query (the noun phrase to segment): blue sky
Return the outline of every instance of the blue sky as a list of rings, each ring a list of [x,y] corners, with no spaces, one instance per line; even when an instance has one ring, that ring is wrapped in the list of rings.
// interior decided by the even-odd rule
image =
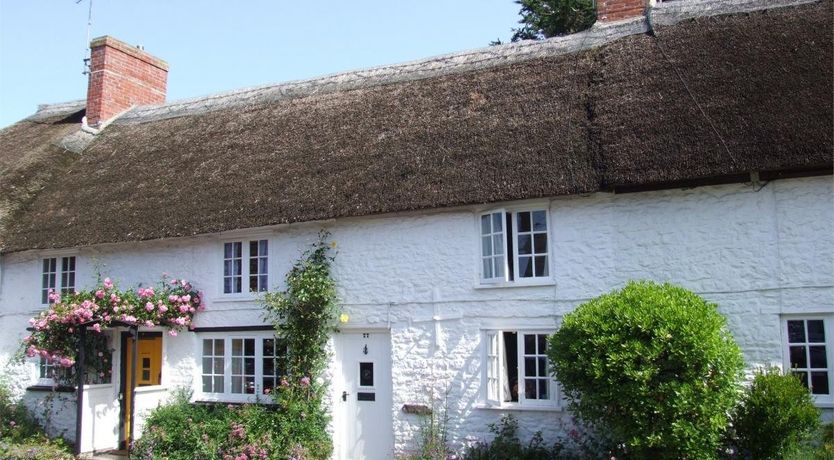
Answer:
[[[168,101],[245,87],[311,77],[323,74],[411,60],[434,55],[486,46],[497,37],[506,42],[518,20],[518,5],[511,0],[367,0],[310,2],[275,0],[270,1],[94,0],[91,37],[111,35],[131,44],[142,44],[145,50],[169,62]],[[0,128],[36,112],[37,104],[83,99],[86,92],[86,78],[82,73],[82,60],[86,52],[88,0],[0,0]]]

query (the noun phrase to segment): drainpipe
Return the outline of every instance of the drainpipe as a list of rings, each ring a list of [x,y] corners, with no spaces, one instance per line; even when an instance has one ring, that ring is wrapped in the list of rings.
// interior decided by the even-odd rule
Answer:
[[[79,325],[79,332],[80,341],[79,350],[79,354],[77,364],[78,373],[77,371],[76,408],[76,419],[75,454],[79,455],[81,451],[82,423],[83,405],[83,397],[85,378],[85,369],[86,371],[85,359],[86,325]]]

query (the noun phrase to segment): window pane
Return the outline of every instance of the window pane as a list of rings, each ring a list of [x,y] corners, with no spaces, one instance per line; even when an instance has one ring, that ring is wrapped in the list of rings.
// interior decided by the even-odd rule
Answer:
[[[805,334],[804,321],[800,320],[787,321],[788,331],[788,337],[790,343],[800,343],[805,342]]]
[[[537,335],[538,354],[545,354],[546,352],[546,345],[548,336],[545,334],[541,334]]]
[[[202,363],[202,373],[205,374],[211,374],[212,372],[212,358],[203,358]]]
[[[546,226],[546,215],[545,211],[536,211],[532,213],[533,223],[533,231],[546,231],[547,227]]]
[[[262,292],[267,290],[267,286],[268,282],[267,275],[260,275],[259,278],[259,292]]]
[[[256,257],[258,254],[259,249],[258,246],[258,242],[256,241],[250,241],[249,246],[249,254],[250,258],[252,257]]]
[[[524,334],[524,354],[531,355],[536,354],[536,347],[535,349],[536,341],[536,335],[530,334]]]
[[[62,263],[61,268],[63,272],[69,271],[69,258],[65,257],[63,258],[62,259]]]
[[[50,259],[43,259],[42,270],[42,272],[46,272],[50,271]]]
[[[244,361],[244,374],[249,375],[254,375],[255,371],[255,359],[253,358],[245,358]]]
[[[245,393],[248,394],[254,394],[255,392],[255,386],[254,377],[246,377],[245,380]]]
[[[545,358],[541,357],[539,358],[538,359],[538,376],[547,376],[547,361]]]
[[[545,256],[535,256],[535,276],[539,277],[548,276],[547,257]]]
[[[549,385],[547,381],[545,380],[540,380],[538,381],[539,387],[539,399],[546,400],[544,399],[549,399]]]
[[[260,240],[259,242],[259,246],[258,255],[261,256],[267,256],[268,252],[268,244],[267,240]]]
[[[793,373],[800,381],[805,387],[808,387],[807,372],[793,372]]]
[[[273,375],[275,374],[275,362],[274,358],[270,357],[263,359],[263,372],[264,376]]]
[[[236,393],[238,394],[243,393],[243,381],[242,377],[237,377],[233,376],[231,381],[232,385],[231,393]]]
[[[827,368],[827,361],[826,350],[825,346],[809,346],[810,362],[810,368]]]
[[[532,252],[532,244],[531,235],[518,235],[518,254],[522,255],[531,254]]]
[[[530,212],[519,212],[517,215],[517,223],[519,232],[531,232],[531,227]]]
[[[503,241],[501,237],[497,236],[493,238],[493,253],[497,255],[501,255],[504,253],[503,248]]]
[[[519,267],[519,275],[524,278],[533,276],[533,272],[532,257],[519,257],[518,261]]]
[[[258,273],[261,274],[267,274],[268,272],[268,259],[266,258],[260,258],[259,261]]]
[[[482,237],[482,255],[485,256],[491,256],[492,254],[492,238],[488,236],[484,236],[486,237]]]
[[[813,394],[818,394],[825,395],[830,394],[828,379],[828,372],[811,372],[811,385]]]
[[[494,266],[494,274],[496,278],[503,278],[504,276],[504,259],[500,257],[495,257],[493,258]]]
[[[258,273],[258,267],[259,267],[257,258],[250,258],[249,261],[249,271],[250,275],[254,275]]]
[[[204,339],[203,342],[203,350],[202,354],[205,356],[209,356],[213,354],[212,351],[212,340],[208,339]]]
[[[533,400],[537,399],[537,390],[536,379],[525,379],[525,398],[528,399]]]
[[[215,355],[217,356],[221,356],[225,355],[224,347],[225,341],[222,339],[217,339],[214,341]]]
[[[807,368],[807,358],[806,356],[805,347],[801,346],[791,346],[790,349],[790,358],[791,368]]]
[[[503,228],[502,218],[500,213],[495,213],[493,214],[492,215],[492,229],[493,233],[497,233],[502,232]]]
[[[224,391],[224,377],[220,376],[216,376],[215,378],[214,376],[214,391],[218,393],[220,393]]]
[[[241,356],[242,354],[243,346],[242,339],[233,339],[232,342],[232,355],[235,356]]]
[[[545,254],[547,251],[547,234],[534,234],[534,252],[537,254]]]
[[[202,391],[206,393],[210,393],[213,392],[212,389],[212,377],[208,376],[203,376],[202,379]]]
[[[214,361],[214,374],[224,374],[224,362],[223,358],[215,358]]]
[[[232,276],[232,262],[231,260],[228,260],[224,261],[224,276]]]
[[[524,375],[527,377],[532,377],[536,376],[537,365],[536,362],[536,358],[527,357],[524,361],[524,368],[525,366]]]
[[[238,293],[242,292],[242,281],[240,277],[235,277],[237,278],[233,278],[233,292]]]
[[[482,235],[486,235],[491,233],[490,216],[491,215],[485,215],[481,216],[481,233]]]
[[[242,243],[240,242],[237,242],[233,243],[233,256],[236,258],[240,258],[242,254]]]
[[[233,254],[232,243],[225,243],[224,246],[224,257],[225,259],[229,259],[233,257]]]
[[[236,374],[238,375],[242,374],[242,358],[232,358],[232,374]]]
[[[490,258],[486,258],[484,259],[483,260],[483,276],[486,280],[487,279],[493,278],[492,263],[492,259]]]
[[[68,258],[69,260],[69,270],[71,271],[75,271],[76,262],[76,258],[73,256]]]
[[[234,259],[233,262],[232,274],[235,276],[240,276],[242,273],[242,261],[238,259]]]
[[[245,355],[248,356],[254,356],[255,352],[255,340],[253,339],[245,339],[244,342],[244,347]]]
[[[822,320],[807,320],[808,336],[808,342],[819,343],[825,342],[825,338],[824,323]]]
[[[249,279],[249,291],[252,292],[258,292],[258,277],[256,276],[250,276]]]

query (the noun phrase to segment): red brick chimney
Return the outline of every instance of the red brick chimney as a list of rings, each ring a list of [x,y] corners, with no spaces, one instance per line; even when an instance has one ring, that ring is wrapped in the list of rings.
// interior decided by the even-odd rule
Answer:
[[[621,20],[645,15],[646,5],[646,0],[597,0],[597,16],[599,21],[604,21],[608,22]]]
[[[92,40],[90,44],[91,56],[86,111],[87,125],[95,127],[135,105],[145,105],[160,104],[165,101],[167,81],[168,63],[149,54],[140,48],[134,47],[109,36],[103,36]]]

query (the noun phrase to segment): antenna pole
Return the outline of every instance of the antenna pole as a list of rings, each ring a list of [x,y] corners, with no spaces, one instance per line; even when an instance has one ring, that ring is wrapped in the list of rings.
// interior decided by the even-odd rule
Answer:
[[[86,32],[85,53],[85,57],[83,59],[84,64],[83,75],[88,75],[90,71],[90,60],[91,58],[89,45],[90,43],[90,36],[92,21],[92,16],[93,0],[89,0],[88,17],[87,27]],[[75,3],[79,3],[83,0],[79,0]]]

